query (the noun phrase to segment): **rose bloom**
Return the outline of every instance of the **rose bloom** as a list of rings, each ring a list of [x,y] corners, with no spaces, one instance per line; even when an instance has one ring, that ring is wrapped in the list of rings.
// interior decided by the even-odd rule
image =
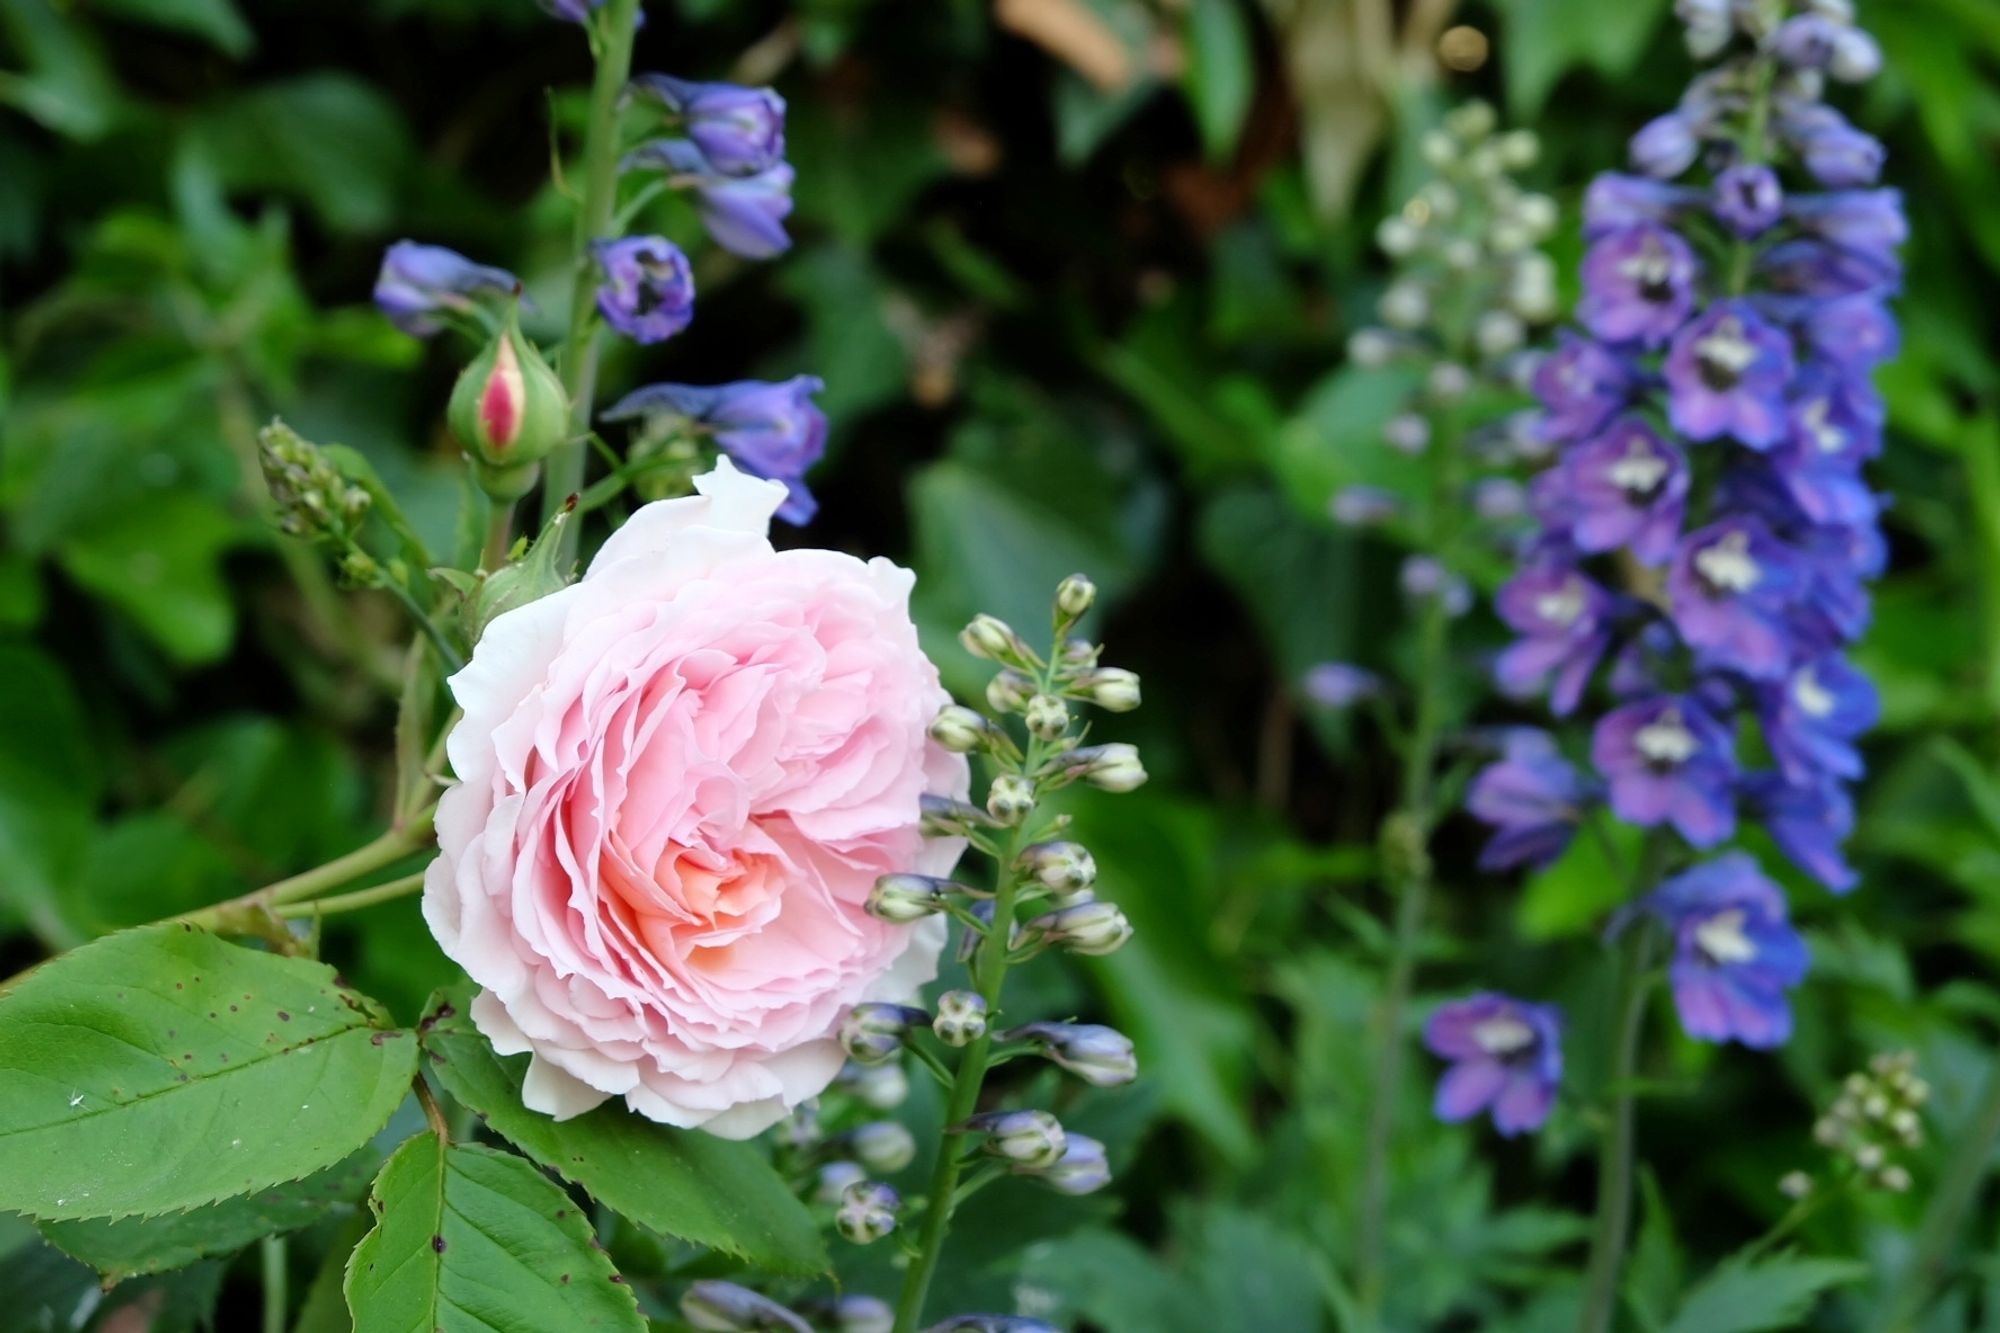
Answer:
[[[607,541],[580,582],[494,619],[450,687],[464,713],[447,742],[457,784],[443,795],[436,818],[441,853],[427,872],[423,913],[441,945],[482,988],[470,1016],[501,1054],[532,1053],[522,1097],[529,1107],[565,1119],[621,1095],[632,1110],[663,1123],[747,1138],[825,1089],[844,1062],[835,1029],[846,1010],[861,1000],[908,1001],[935,973],[946,926],[940,916],[906,927],[871,918],[862,907],[876,877],[894,871],[948,874],[963,844],[919,836],[919,798],[928,791],[964,797],[968,765],[927,740],[926,727],[947,697],[918,643],[907,606],[914,575],[891,563],[821,550],[774,551],[765,534],[786,488],[739,473],[726,459],[696,483],[700,496],[648,504]]]

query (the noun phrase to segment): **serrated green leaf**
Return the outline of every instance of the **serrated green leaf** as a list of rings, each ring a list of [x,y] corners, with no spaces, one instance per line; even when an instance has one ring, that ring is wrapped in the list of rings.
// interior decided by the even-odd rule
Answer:
[[[1823,1291],[1859,1279],[1869,1273],[1868,1265],[1854,1261],[1782,1256],[1748,1264],[1732,1259],[1722,1264],[1688,1293],[1665,1333],[1751,1333],[1800,1327]]]
[[[612,1104],[561,1122],[523,1107],[519,1096],[528,1056],[500,1057],[456,1007],[434,999],[421,1036],[437,1076],[454,1098],[482,1115],[490,1128],[627,1219],[659,1232],[738,1256],[763,1269],[804,1274],[824,1273],[830,1265],[814,1220],[755,1146],[659,1125]]]
[[[149,1218],[89,1219],[42,1223],[42,1234],[57,1248],[96,1269],[106,1282],[115,1283],[127,1277],[176,1269],[206,1256],[231,1254],[262,1237],[286,1233],[313,1223],[339,1205],[358,1202],[381,1160],[381,1152],[364,1149],[325,1171],[255,1194],[228,1199],[206,1207]]]
[[[113,935],[49,962],[0,997],[0,1160],[0,1208],[47,1220],[148,1215],[187,1209],[305,1177],[345,1158],[382,1127],[405,1094],[416,1067],[416,1041],[392,1030],[372,1002],[343,988],[325,964],[252,951],[190,927],[168,924]]]
[[[453,1333],[502,1329],[645,1330],[636,1302],[571,1199],[521,1157],[475,1145],[445,1145],[427,1132],[410,1139],[393,1155],[376,1182],[370,1203],[378,1222],[356,1248],[348,1266],[345,1290],[356,1327],[374,1333]]]

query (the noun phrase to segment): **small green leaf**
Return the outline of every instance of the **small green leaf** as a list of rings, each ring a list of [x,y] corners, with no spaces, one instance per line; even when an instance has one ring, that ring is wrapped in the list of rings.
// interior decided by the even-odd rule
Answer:
[[[588,1222],[569,1197],[521,1157],[475,1145],[444,1145],[428,1132],[410,1139],[394,1154],[377,1179],[370,1202],[378,1221],[353,1252],[344,1286],[356,1328],[375,1333],[454,1333],[503,1329],[644,1331],[636,1300],[596,1241]]]
[[[1195,0],[1187,14],[1186,46],[1189,58],[1183,78],[1208,158],[1222,160],[1233,150],[1252,101],[1256,83],[1256,64],[1248,18],[1239,0]]]
[[[253,951],[189,927],[167,924],[110,936],[46,963],[0,998],[0,1160],[0,1207],[46,1220],[146,1215],[192,1208],[308,1176],[345,1158],[382,1127],[406,1093],[416,1065],[416,1044],[407,1033],[389,1030],[374,1004],[339,985],[333,970],[319,963]]]
[[[823,1273],[830,1266],[815,1222],[756,1147],[697,1132],[669,1129],[612,1104],[562,1122],[523,1107],[519,1096],[528,1056],[500,1057],[457,1008],[434,997],[421,1037],[434,1062],[434,1072],[455,1099],[483,1116],[488,1126],[543,1164],[628,1219],[659,1232],[741,1257],[762,1269],[805,1274]]]
[[[1726,1260],[1689,1292],[1665,1333],[1749,1333],[1801,1327],[1822,1292],[1868,1275],[1869,1265],[1854,1261],[1780,1256],[1748,1264],[1734,1259]]]
[[[180,1267],[206,1256],[231,1254],[263,1236],[287,1233],[313,1223],[339,1205],[359,1201],[382,1157],[379,1151],[362,1150],[338,1164],[299,1181],[192,1210],[152,1218],[90,1219],[43,1223],[41,1232],[57,1248],[96,1269],[107,1283]]]
[[[1576,934],[1598,925],[1629,894],[1623,867],[1634,865],[1642,835],[1628,826],[1606,823],[1604,840],[1585,830],[1579,832],[1563,855],[1527,880],[1517,912],[1518,927],[1526,938],[1538,941]],[[1604,845],[1607,840],[1617,846],[1621,860],[1615,863]]]
[[[248,52],[253,42],[252,32],[230,0],[98,0],[98,5],[103,11],[140,22],[187,31],[205,38],[227,54],[240,57]]]

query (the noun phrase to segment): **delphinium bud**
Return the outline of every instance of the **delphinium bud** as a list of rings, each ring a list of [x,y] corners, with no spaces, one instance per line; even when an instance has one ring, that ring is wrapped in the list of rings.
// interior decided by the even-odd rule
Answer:
[[[346,546],[356,537],[370,507],[368,491],[349,482],[323,450],[299,436],[281,421],[275,420],[258,433],[258,455],[260,468],[278,514],[279,525],[286,533],[335,546]]]
[[[993,723],[971,708],[956,704],[944,706],[930,725],[929,732],[931,739],[948,751],[955,753],[969,753],[992,743],[997,731]]]
[[[695,294],[690,265],[685,254],[670,240],[657,236],[639,236],[599,242],[592,248],[604,279],[597,293],[597,306],[609,327],[643,345],[661,342],[683,331],[693,320]]]
[[[1133,930],[1127,918],[1115,904],[1093,899],[1031,918],[1023,925],[1026,932],[1069,952],[1087,956],[1107,955],[1121,948],[1132,936]]]
[[[1067,1145],[1067,1137],[1061,1124],[1051,1113],[1037,1109],[989,1112],[969,1118],[965,1128],[985,1136],[983,1146],[987,1152],[1012,1164],[1036,1168],[1048,1168],[1060,1160]]]
[[[1063,781],[1083,780],[1105,791],[1120,793],[1132,791],[1145,782],[1147,777],[1136,748],[1128,743],[1116,742],[1069,751],[1050,762]]]
[[[915,1157],[916,1145],[911,1131],[900,1122],[887,1120],[863,1124],[846,1135],[846,1144],[857,1160],[869,1171],[883,1175],[892,1175],[908,1167]]]
[[[1072,624],[1088,612],[1094,604],[1097,594],[1097,589],[1093,582],[1082,574],[1072,574],[1064,579],[1058,586],[1055,598],[1056,612],[1062,625]]]
[[[1795,1170],[1784,1175],[1778,1182],[1778,1189],[1785,1197],[1795,1200],[1805,1199],[1813,1190],[1813,1181],[1811,1176],[1805,1172]]]
[[[1055,1326],[1037,1318],[1009,1315],[965,1314],[950,1318],[926,1329],[923,1333],[1062,1333]]]
[[[1070,722],[1069,709],[1062,699],[1049,694],[1037,694],[1029,699],[1022,712],[1023,720],[1030,734],[1041,740],[1055,740],[1067,732]]]
[[[947,1046],[962,1047],[984,1035],[987,1029],[987,1004],[983,997],[975,992],[964,990],[951,990],[938,997],[936,1014],[932,1021],[932,1032]]]
[[[1096,880],[1097,870],[1094,858],[1087,848],[1070,841],[1049,841],[1031,845],[1022,852],[1014,864],[1043,886],[1061,893],[1079,893],[1091,889]]]
[[[1003,1041],[1028,1041],[1047,1059],[1093,1086],[1110,1087],[1128,1083],[1137,1077],[1138,1065],[1132,1041],[1123,1034],[1103,1025],[1038,1022],[1011,1029],[1000,1034]]]
[[[706,1279],[693,1282],[681,1298],[679,1306],[682,1317],[690,1327],[709,1333],[770,1333],[779,1329],[789,1333],[811,1333],[810,1325],[793,1311],[750,1289],[722,1280]]]
[[[1120,713],[1135,710],[1141,704],[1141,680],[1137,674],[1129,670],[1113,667],[1099,667],[1077,674],[1068,681],[1067,688],[1070,693],[1108,712]]]
[[[885,1301],[869,1295],[849,1293],[835,1301],[830,1312],[830,1333],[894,1333],[894,1311]]]
[[[1021,712],[1036,693],[1036,683],[1025,674],[1008,667],[997,673],[988,684],[985,692],[988,703],[996,712],[1008,714]]]
[[[909,1093],[908,1077],[901,1062],[892,1060],[875,1063],[850,1060],[838,1077],[839,1086],[871,1109],[882,1111],[892,1110],[903,1104]]]
[[[869,1244],[886,1236],[895,1230],[901,1199],[894,1189],[879,1182],[863,1181],[849,1186],[844,1192],[835,1214],[835,1228],[843,1238],[854,1244]]]
[[[867,912],[881,920],[900,924],[912,922],[944,910],[948,881],[912,873],[897,873],[879,877],[869,893],[864,906]]]
[[[495,500],[512,501],[534,485],[541,459],[567,438],[569,407],[563,385],[544,359],[520,332],[516,310],[510,310],[505,325],[458,377],[446,414],[453,433],[472,459],[481,485]]]
[[[1909,1171],[1896,1158],[1924,1144],[1920,1107],[1928,1097],[1928,1087],[1915,1073],[1912,1052],[1881,1053],[1872,1058],[1867,1070],[1849,1075],[1835,1099],[1813,1127],[1813,1138],[1867,1183],[1894,1193],[1909,1189]]]
[[[1047,1187],[1061,1194],[1077,1196],[1093,1193],[1108,1184],[1111,1178],[1105,1146],[1098,1140],[1083,1135],[1069,1134],[1062,1155],[1051,1165],[1035,1167],[1024,1164],[1011,1168],[1015,1174],[1031,1176]]]
[[[933,793],[926,793],[920,799],[920,829],[926,837],[963,837],[975,829],[990,827],[993,821],[984,810],[966,801]]]
[[[1022,823],[1035,806],[1036,788],[1033,779],[1012,773],[996,776],[988,788],[987,810],[994,819],[1004,826],[1013,827]]]
[[[867,1002],[856,1005],[843,1019],[839,1028],[839,1040],[850,1058],[863,1063],[879,1063],[895,1055],[910,1032],[928,1022],[929,1015],[920,1008],[884,1002]]]
[[[813,1196],[814,1200],[829,1206],[836,1206],[849,1186],[867,1179],[867,1171],[858,1161],[837,1159],[822,1164],[816,1173]]]
[[[995,661],[1019,669],[1032,669],[1036,663],[1035,656],[1016,632],[1002,620],[981,612],[960,633],[960,642],[972,656]]]

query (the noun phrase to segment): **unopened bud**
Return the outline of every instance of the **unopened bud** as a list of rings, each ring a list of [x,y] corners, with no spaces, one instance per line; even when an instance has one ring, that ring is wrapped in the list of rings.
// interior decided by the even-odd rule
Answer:
[[[830,1206],[837,1206],[846,1189],[857,1182],[864,1182],[867,1178],[866,1170],[857,1161],[838,1159],[823,1164],[816,1173],[813,1196],[815,1201]]]
[[[1897,1193],[1907,1192],[1912,1182],[1910,1174],[1905,1168],[1899,1165],[1893,1165],[1883,1168],[1876,1179],[1882,1188]]]
[[[1778,1183],[1778,1189],[1785,1197],[1795,1200],[1803,1199],[1812,1192],[1813,1184],[1812,1178],[1805,1172],[1795,1170],[1784,1175]]]
[[[1920,1118],[1915,1110],[1905,1107],[1893,1111],[1888,1119],[1889,1128],[1907,1141],[1918,1136],[1920,1129]]]
[[[1080,779],[1109,792],[1119,793],[1128,792],[1143,784],[1147,777],[1136,747],[1126,743],[1112,743],[1069,751],[1052,762],[1066,781]]]
[[[1865,1171],[1874,1171],[1883,1165],[1886,1154],[1880,1145],[1872,1143],[1864,1143],[1855,1150],[1853,1156],[1856,1166]]]
[[[1034,808],[1036,797],[1035,783],[1029,778],[1015,774],[1003,774],[994,778],[989,788],[987,800],[987,810],[992,817],[1004,826],[1012,827],[1021,823]]]
[[[1430,317],[1431,303],[1423,288],[1411,282],[1399,282],[1390,286],[1383,294],[1378,303],[1378,313],[1385,324],[1395,329],[1408,331],[1421,328]]]
[[[899,1122],[886,1120],[865,1124],[852,1131],[847,1137],[848,1144],[858,1161],[870,1171],[885,1175],[893,1174],[906,1168],[915,1159],[916,1145],[911,1131]]]
[[[927,729],[932,740],[945,750],[955,753],[969,753],[989,743],[998,731],[992,722],[971,708],[954,704],[943,707]]]
[[[848,1294],[839,1298],[831,1308],[832,1333],[894,1333],[894,1311],[884,1300],[864,1294]]]
[[[984,1035],[987,1029],[987,1003],[976,991],[952,990],[939,995],[936,1014],[932,1021],[932,1031],[945,1045],[961,1048]]]
[[[967,1129],[986,1135],[985,1148],[989,1153],[1015,1164],[1035,1168],[1051,1167],[1060,1160],[1067,1146],[1067,1138],[1060,1122],[1049,1112],[1036,1109],[990,1112],[972,1117],[964,1124]]]
[[[901,1201],[897,1192],[883,1183],[863,1181],[847,1187],[835,1215],[835,1226],[843,1238],[854,1244],[869,1244],[894,1232]]]
[[[880,920],[900,924],[906,924],[944,910],[944,898],[948,881],[907,872],[880,876],[872,887],[864,905],[866,911]]]
[[[475,461],[481,486],[497,500],[514,500],[534,485],[540,460],[564,441],[568,433],[568,401],[559,378],[520,331],[516,312],[510,311],[506,324],[458,378],[448,406],[448,420],[455,436]]]
[[[689,1326],[705,1333],[757,1333],[769,1330],[785,1330],[789,1333],[810,1333],[810,1326],[796,1313],[761,1294],[733,1283],[714,1279],[694,1281],[682,1296],[679,1304],[682,1317]]]
[[[1379,368],[1390,363],[1396,355],[1400,344],[1393,334],[1379,328],[1363,328],[1350,336],[1347,345],[1348,358],[1357,366],[1364,368]]]
[[[960,632],[960,642],[971,655],[1018,667],[1030,664],[1034,655],[1009,625],[995,617],[981,612]]]
[[[1024,923],[1026,930],[1070,952],[1086,956],[1102,956],[1116,951],[1131,938],[1133,931],[1128,919],[1116,905],[1103,900],[1093,900],[1066,907],[1034,917]]]
[[[986,687],[986,697],[989,704],[997,713],[1019,713],[1036,693],[1036,683],[1022,672],[1008,668],[998,672]]]
[[[1065,892],[1074,892],[1091,889],[1098,873],[1094,858],[1088,849],[1073,841],[1048,841],[1026,847],[1016,861],[1016,866],[1047,888]]]
[[[1525,340],[1525,327],[1518,315],[1502,310],[1492,310],[1483,314],[1477,322],[1475,338],[1481,352],[1491,358],[1502,357],[1518,349]]]
[[[1028,1174],[1055,1191],[1067,1195],[1085,1195],[1100,1189],[1110,1182],[1111,1175],[1104,1145],[1093,1137],[1072,1134],[1068,1136],[1063,1154],[1051,1165],[1036,1169],[1019,1166],[1012,1169],[1018,1174]]]
[[[1068,707],[1061,698],[1046,694],[1037,694],[1029,699],[1023,710],[1023,719],[1030,734],[1042,740],[1056,740],[1067,732],[1070,720]]]
[[[1002,1033],[1003,1040],[1022,1040],[1032,1042],[1043,1056],[1093,1086],[1110,1087],[1130,1083],[1137,1077],[1138,1066],[1133,1044],[1124,1034],[1104,1025],[1042,1022],[1028,1024]]]
[[[1072,623],[1088,612],[1094,604],[1097,594],[1096,586],[1090,579],[1080,573],[1067,576],[1058,586],[1055,598],[1055,604],[1058,616]]]
[[[1450,404],[1461,400],[1470,390],[1472,383],[1470,372],[1464,367],[1452,362],[1439,362],[1429,373],[1426,384],[1431,397],[1441,403]]]
[[[899,1107],[908,1097],[909,1083],[901,1062],[866,1063],[851,1061],[843,1068],[839,1079],[841,1086],[870,1108],[885,1111]]]
[[[468,638],[476,643],[496,617],[560,590],[569,584],[568,570],[561,558],[561,530],[574,517],[566,510],[557,513],[521,559],[505,565],[482,579],[466,607],[465,627]]]
[[[986,812],[966,801],[933,793],[927,793],[920,798],[920,830],[926,837],[963,837],[976,828],[991,826],[992,821]]]
[[[1531,130],[1517,129],[1504,134],[1498,142],[1502,160],[1508,169],[1516,171],[1532,166],[1540,155],[1539,137]]]
[[[1120,713],[1134,710],[1141,704],[1141,681],[1137,674],[1127,669],[1112,667],[1103,667],[1088,671],[1076,677],[1069,686],[1073,693],[1108,712]]]
[[[842,1020],[838,1033],[841,1045],[851,1059],[864,1063],[879,1063],[896,1054],[908,1033],[928,1021],[929,1015],[923,1010],[915,1007],[882,1002],[866,1002],[855,1006]]]

